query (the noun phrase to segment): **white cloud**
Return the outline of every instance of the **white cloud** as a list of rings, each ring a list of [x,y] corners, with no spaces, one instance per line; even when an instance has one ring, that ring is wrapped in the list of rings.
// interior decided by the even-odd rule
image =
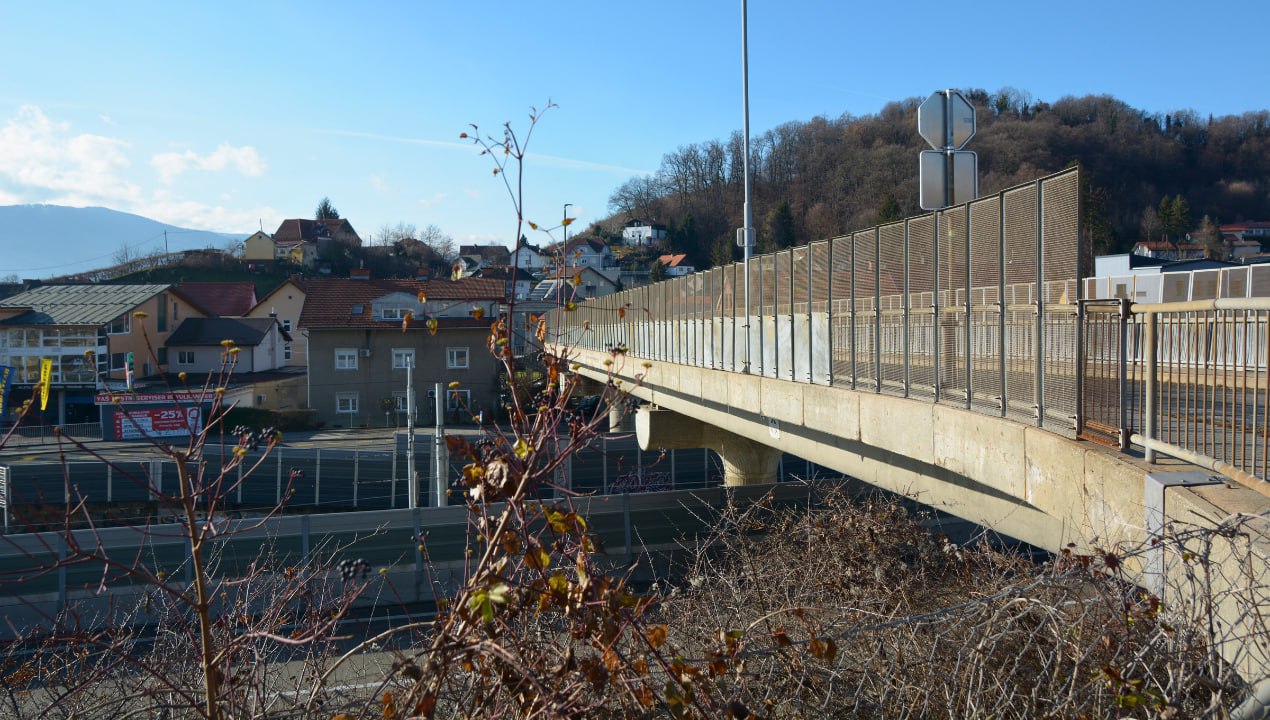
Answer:
[[[369,179],[371,187],[378,192],[383,193],[387,193],[391,190],[381,177],[377,175],[372,175]]]
[[[69,124],[51,121],[37,106],[25,105],[0,130],[0,179],[5,179],[29,201],[71,204],[74,198],[84,204],[122,204],[136,202],[141,196],[140,188],[122,177],[119,173],[131,164],[126,152],[130,146],[124,140],[91,134],[72,135]]]
[[[192,168],[212,172],[221,171],[232,165],[239,173],[248,176],[260,176],[266,171],[267,165],[254,147],[249,146],[235,147],[223,142],[216,150],[206,156],[200,156],[193,151],[161,153],[152,157],[150,162],[165,184],[170,184],[180,175]]]
[[[449,197],[450,193],[439,193],[432,196],[433,197],[419,199],[417,202],[420,206],[427,208],[431,208],[439,204]]]
[[[186,228],[230,233],[239,232],[247,234],[258,229],[264,218],[276,218],[281,214],[270,206],[240,209],[202,203],[173,196],[165,192],[158,192],[153,201],[145,203],[144,215],[153,219]]]

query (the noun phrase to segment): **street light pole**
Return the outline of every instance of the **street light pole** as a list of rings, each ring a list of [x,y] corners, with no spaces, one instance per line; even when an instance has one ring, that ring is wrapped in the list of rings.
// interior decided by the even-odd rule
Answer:
[[[743,325],[745,337],[742,372],[749,373],[751,364],[751,344],[750,321],[751,313],[750,296],[751,292],[750,283],[749,265],[754,244],[754,235],[751,206],[749,160],[750,152],[749,143],[750,133],[748,89],[748,17],[747,0],[742,0],[742,70],[743,92],[743,165],[744,189],[743,226],[738,232],[737,243],[743,246],[743,260],[745,320]]]
[[[407,505],[408,509],[415,509],[417,505],[418,489],[415,462],[415,432],[416,410],[415,392],[413,385],[414,363],[414,354],[412,351],[407,357],[407,413],[408,423],[407,446],[407,484],[409,497]]]
[[[568,233],[568,225],[563,223],[563,220],[568,220],[567,211],[568,207],[570,207],[573,203],[565,203],[563,207],[562,216],[563,240],[564,243],[567,243]]]

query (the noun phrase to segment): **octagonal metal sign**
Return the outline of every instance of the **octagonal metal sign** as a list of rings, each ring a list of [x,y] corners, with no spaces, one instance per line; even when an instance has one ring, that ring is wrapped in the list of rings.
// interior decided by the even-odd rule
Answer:
[[[959,92],[955,90],[933,92],[918,108],[918,132],[932,148],[941,149],[948,147],[962,149],[974,135],[976,131],[976,120],[974,106]]]

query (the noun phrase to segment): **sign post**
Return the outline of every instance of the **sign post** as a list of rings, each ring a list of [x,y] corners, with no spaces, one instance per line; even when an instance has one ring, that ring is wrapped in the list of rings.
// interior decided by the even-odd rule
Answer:
[[[918,202],[923,210],[937,210],[976,199],[978,194],[977,173],[977,154],[962,149],[977,132],[974,107],[960,92],[950,89],[933,93],[918,107],[918,132],[934,150],[921,151],[919,158],[920,189]]]

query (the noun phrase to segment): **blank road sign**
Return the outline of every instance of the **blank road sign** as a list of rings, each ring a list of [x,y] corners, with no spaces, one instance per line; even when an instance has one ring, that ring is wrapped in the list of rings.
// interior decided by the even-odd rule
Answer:
[[[942,151],[929,150],[920,152],[919,169],[919,204],[923,210],[936,210],[953,205],[965,203],[977,198],[977,154],[971,151],[955,151],[950,154]],[[946,191],[948,180],[948,160],[951,156],[953,174],[951,203],[946,202]]]
[[[974,136],[976,129],[975,111],[972,104],[956,90],[934,92],[918,107],[918,132],[932,148],[941,149],[951,146],[956,149],[962,148]]]

